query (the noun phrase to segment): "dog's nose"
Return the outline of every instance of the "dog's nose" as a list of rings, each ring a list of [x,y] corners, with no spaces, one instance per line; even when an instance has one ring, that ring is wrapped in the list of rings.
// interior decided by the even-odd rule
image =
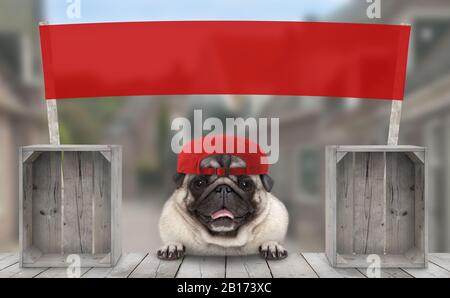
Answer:
[[[221,193],[224,194],[232,192],[232,190],[230,186],[224,184],[222,185],[217,186],[215,190],[217,193]]]

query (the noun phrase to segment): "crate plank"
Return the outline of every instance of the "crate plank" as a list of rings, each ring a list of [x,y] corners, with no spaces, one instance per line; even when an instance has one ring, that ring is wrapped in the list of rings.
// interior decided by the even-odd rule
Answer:
[[[337,146],[328,146],[331,147],[335,147],[337,152],[424,152],[425,148],[423,147],[407,145],[394,145],[396,146],[390,145],[356,145],[351,146],[343,145]]]
[[[33,245],[41,251],[51,253],[61,253],[61,160],[61,152],[44,152],[38,157],[33,166],[33,176],[32,211],[32,233]]]
[[[70,144],[58,145],[44,144],[42,145],[34,145],[26,146],[22,147],[23,152],[38,151],[44,151],[49,152],[56,151],[54,152],[66,151],[64,152],[71,151],[110,151],[121,146],[117,145],[74,145]]]
[[[272,276],[266,260],[258,255],[253,255],[249,256],[228,256],[226,259],[226,278],[271,278]]]
[[[320,278],[364,278],[365,276],[355,268],[344,269],[331,267],[324,253],[302,253],[305,259],[315,272]]]
[[[50,268],[46,270],[34,277],[37,278],[66,278],[73,277],[72,275],[73,273],[72,268]],[[79,277],[80,277],[87,272],[90,268],[80,268]]]
[[[354,221],[354,198],[353,194],[354,186],[353,180],[354,174],[353,170],[354,168],[354,153],[348,153],[337,165],[336,202],[337,212],[336,216],[337,224],[336,234],[337,232],[336,241],[337,249],[338,253],[344,253],[349,254],[354,252],[354,236],[353,231]]]
[[[109,278],[127,278],[143,260],[147,254],[145,253],[129,253],[122,256],[117,264],[106,277]]]
[[[176,277],[179,278],[225,278],[225,257],[214,257],[192,256],[186,256],[183,261],[180,267]]]
[[[93,199],[93,152],[64,152],[64,159],[63,173],[64,177],[64,194],[63,233],[64,237],[63,244],[63,249],[64,253],[92,253],[92,235],[93,215],[92,211]]]
[[[157,256],[153,253],[149,253],[145,258],[133,272],[130,276],[130,278],[174,278],[183,260],[183,259],[174,260],[168,261],[161,260],[157,258]]]
[[[403,153],[386,153],[386,207],[387,211],[386,216],[386,252],[392,254],[403,254],[414,247],[415,219],[414,193],[415,181],[415,167],[411,160]]]
[[[282,260],[269,260],[267,261],[270,268],[272,274],[274,278],[317,278],[317,275],[301,254],[297,253],[291,253],[286,259]]]
[[[22,173],[20,173],[19,181],[21,182],[19,187],[24,191],[19,193],[21,194],[19,215],[20,219],[19,228],[19,241],[21,247],[32,247],[32,232],[33,202],[32,198],[33,192],[33,163],[23,163]],[[22,266],[24,257],[22,251],[21,253],[20,262]]]
[[[114,146],[111,151],[111,193],[111,215],[112,219],[111,226],[111,263],[116,264],[121,256],[122,248],[121,223],[120,219],[122,215],[121,207],[122,203],[122,151],[121,147]]]
[[[94,180],[93,191],[94,193],[93,198],[94,202],[93,209],[93,253],[107,253],[111,251],[111,172],[110,163],[104,158],[102,154],[96,153],[95,152],[93,160],[93,170]]]
[[[416,248],[424,252],[425,259],[428,251],[427,242],[427,235],[428,231],[426,227],[426,220],[425,216],[427,212],[426,213],[425,195],[426,197],[425,188],[425,168],[423,164],[415,164],[415,204],[414,208],[415,220],[414,225],[415,229],[414,234],[414,244]]]
[[[385,216],[384,193],[385,189],[384,184],[384,153],[371,153],[360,152],[355,153],[354,180],[354,238],[354,252],[358,254],[375,253],[380,254],[384,254],[385,232],[384,222]]]
[[[337,158],[336,153],[336,146],[327,146],[326,149],[326,153],[325,157],[326,163],[326,170],[325,181],[326,187],[325,192],[326,196],[325,205],[326,236],[326,254],[328,259],[333,266],[336,266],[337,260],[337,250],[336,239],[337,228],[336,226],[337,222],[336,189],[336,172],[337,174],[336,162]]]

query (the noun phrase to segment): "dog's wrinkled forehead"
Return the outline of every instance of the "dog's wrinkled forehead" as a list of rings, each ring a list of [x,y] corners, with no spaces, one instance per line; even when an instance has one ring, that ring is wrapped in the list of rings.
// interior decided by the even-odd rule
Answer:
[[[246,166],[246,162],[240,158],[236,156],[230,155],[219,155],[215,156],[211,156],[207,157],[201,161],[200,167],[203,168],[245,168]]]

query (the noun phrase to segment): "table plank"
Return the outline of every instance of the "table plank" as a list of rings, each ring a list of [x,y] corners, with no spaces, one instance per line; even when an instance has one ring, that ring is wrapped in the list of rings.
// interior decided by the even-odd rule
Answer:
[[[320,278],[365,278],[365,276],[355,268],[346,268],[344,269],[331,267],[324,253],[303,253],[303,255],[306,260]]]
[[[450,271],[450,254],[440,253],[432,253],[434,254],[429,254],[428,259],[428,260],[436,265],[445,269],[448,271]]]
[[[409,274],[416,278],[450,278],[450,272],[442,268],[431,262],[428,263],[428,268],[423,269],[405,268],[401,268]]]
[[[286,260],[270,260],[266,261],[258,256],[215,257],[188,256],[183,259],[172,261],[160,261],[154,253],[130,253],[123,256],[115,268],[81,268],[80,274],[82,278],[119,277],[143,278],[148,277],[163,277],[170,278],[175,276],[180,278],[187,277],[245,278],[296,277],[300,278],[311,277],[367,277],[366,269],[348,268],[344,269],[331,267],[323,253],[290,254]],[[429,265],[427,269],[399,268],[389,268],[381,269],[381,278],[409,278],[413,277],[420,278],[450,278],[450,254],[434,254],[429,254]],[[0,253],[0,278],[30,278],[34,277],[41,278],[67,278],[67,268],[19,268],[18,253]]]
[[[264,259],[258,255],[253,255],[249,256],[228,256],[226,259],[226,278],[271,278],[272,276],[268,265],[265,259]]]
[[[399,268],[382,268],[380,278],[412,278],[412,276],[401,269]],[[367,269],[365,268],[360,268],[362,269],[358,269],[364,276],[369,277],[367,273]]]
[[[267,260],[269,267],[274,278],[317,278],[317,275],[301,254],[297,253],[290,253],[286,259],[280,260]]]
[[[12,253],[0,253],[0,260],[2,260],[7,257],[12,255]]]
[[[2,270],[10,266],[16,264],[14,263],[18,263],[18,253],[13,253],[3,257],[0,261],[0,270]]]
[[[183,261],[178,271],[177,278],[225,278],[225,257],[214,257],[192,256],[186,256]]]
[[[69,278],[68,269],[70,273],[71,268],[50,268],[46,270],[35,276],[35,278]],[[90,269],[89,267],[83,267],[85,268],[80,268],[80,277]]]
[[[49,268],[20,268],[20,267],[19,263],[15,263],[15,264],[6,268],[1,271],[0,272],[0,278],[32,278],[44,271],[48,269]]]
[[[110,271],[106,277],[109,278],[127,278],[143,260],[146,257],[147,253],[131,253],[123,255],[122,256],[117,265]]]
[[[155,253],[149,253],[145,258],[133,272],[130,276],[130,278],[174,278],[180,267],[183,261],[183,259],[174,260],[168,261],[158,259]]]
[[[107,268],[95,267],[97,268],[92,268],[80,277],[83,278],[106,278],[109,273],[114,269],[112,268]]]

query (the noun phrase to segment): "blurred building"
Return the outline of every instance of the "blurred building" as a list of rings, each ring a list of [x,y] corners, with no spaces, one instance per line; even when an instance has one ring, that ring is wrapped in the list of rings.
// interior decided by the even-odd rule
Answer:
[[[392,1],[382,0],[381,20],[372,20],[366,17],[367,1],[354,1],[326,19],[326,21],[358,22],[362,23],[377,22],[391,24],[407,23],[412,25],[412,29],[406,91],[400,133],[399,144],[426,146],[430,150],[429,161],[429,231],[430,251],[442,252],[450,251],[450,187],[448,183],[450,176],[450,2],[442,0],[429,1],[399,0]],[[280,117],[280,145],[281,151],[279,164],[273,166],[272,174],[277,182],[274,190],[289,206],[291,221],[290,234],[299,240],[302,250],[324,250],[324,150],[326,145],[340,144],[345,145],[386,144],[387,139],[391,102],[380,100],[299,98],[275,98],[262,111],[261,116]]]
[[[34,0],[1,0],[0,5],[0,167],[0,250],[7,249],[12,245],[16,245],[18,237],[18,148],[23,145],[47,142],[45,115],[41,74],[39,41],[37,31],[37,24],[40,17],[40,1]]]

